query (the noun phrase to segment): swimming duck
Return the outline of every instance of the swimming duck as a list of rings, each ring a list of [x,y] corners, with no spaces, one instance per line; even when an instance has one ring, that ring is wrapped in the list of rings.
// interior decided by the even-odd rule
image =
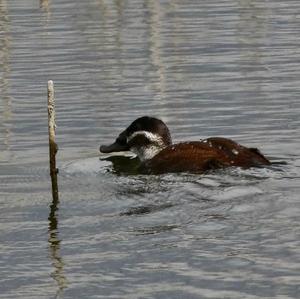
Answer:
[[[237,143],[230,139],[219,137],[213,137],[197,141],[184,142],[173,144],[169,130],[165,123],[161,120],[153,117],[145,116],[137,119],[131,123],[129,127],[121,132],[113,144],[100,146],[100,152],[104,153],[108,153],[124,151],[131,151],[136,154],[140,161],[139,172],[147,174],[159,174],[173,172],[179,172],[202,173],[209,170],[235,166],[245,168],[262,166],[271,164],[269,160],[255,148],[248,148]]]

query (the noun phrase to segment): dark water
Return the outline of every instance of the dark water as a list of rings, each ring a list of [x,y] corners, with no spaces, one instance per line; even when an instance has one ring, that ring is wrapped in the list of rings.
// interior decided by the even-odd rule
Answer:
[[[299,298],[300,290],[300,141],[300,2],[296,0],[278,1],[251,0],[169,1],[40,0],[0,0],[0,298],[235,298]],[[285,163],[266,168],[245,170],[235,169],[204,175],[129,176],[112,173],[110,162],[99,160],[98,146],[110,141],[135,118],[147,114],[162,118],[169,125],[174,140],[194,140],[210,136],[224,136],[261,149],[272,161]],[[57,130],[60,202],[52,202],[48,165],[46,87],[48,79],[54,80],[56,95]]]

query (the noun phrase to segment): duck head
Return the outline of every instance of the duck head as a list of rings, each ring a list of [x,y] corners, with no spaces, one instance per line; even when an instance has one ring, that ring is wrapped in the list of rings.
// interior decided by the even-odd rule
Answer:
[[[121,133],[120,133],[115,142],[109,145],[104,145],[100,146],[100,152],[104,153],[108,153],[124,151],[131,151],[137,155],[141,161],[145,161],[151,159],[163,149],[168,146],[172,144],[170,133],[168,128],[164,122],[156,118],[145,116],[135,120],[135,121],[131,123],[129,127]]]

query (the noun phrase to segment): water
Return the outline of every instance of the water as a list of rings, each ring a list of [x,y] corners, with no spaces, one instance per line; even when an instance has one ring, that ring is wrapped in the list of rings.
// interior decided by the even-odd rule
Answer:
[[[299,1],[260,1],[256,0],[224,1],[158,1],[50,0],[32,1],[0,0],[0,270],[0,298],[235,298],[300,298],[300,202],[299,118],[300,36]],[[243,144],[259,147],[272,161],[285,163],[266,168],[245,170],[234,169],[203,175],[189,175],[185,174],[156,176],[121,175],[113,172],[109,161],[99,160],[98,145],[109,143],[133,120],[141,115],[153,115],[161,118],[168,124],[174,140],[194,140],[211,136],[231,137]],[[46,87],[48,79],[54,80],[56,95],[57,131],[60,202],[52,202],[48,165]]]

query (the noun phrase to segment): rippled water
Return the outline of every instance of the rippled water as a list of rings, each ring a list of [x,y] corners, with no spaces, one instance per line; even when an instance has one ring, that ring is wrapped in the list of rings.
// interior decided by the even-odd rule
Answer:
[[[300,4],[298,0],[280,1],[249,0],[171,1],[39,0],[0,0],[0,298],[272,298],[299,298],[300,288],[300,158],[300,81]],[[194,140],[210,136],[224,136],[261,149],[273,162],[284,162],[267,168],[246,170],[234,169],[203,175],[187,175],[139,176],[114,173],[110,162],[99,158],[98,147],[113,140],[132,120],[143,115],[153,115],[161,118],[168,124],[174,140]],[[48,165],[46,94],[46,85],[49,79],[54,80],[56,95],[57,131],[60,202],[52,201]]]

